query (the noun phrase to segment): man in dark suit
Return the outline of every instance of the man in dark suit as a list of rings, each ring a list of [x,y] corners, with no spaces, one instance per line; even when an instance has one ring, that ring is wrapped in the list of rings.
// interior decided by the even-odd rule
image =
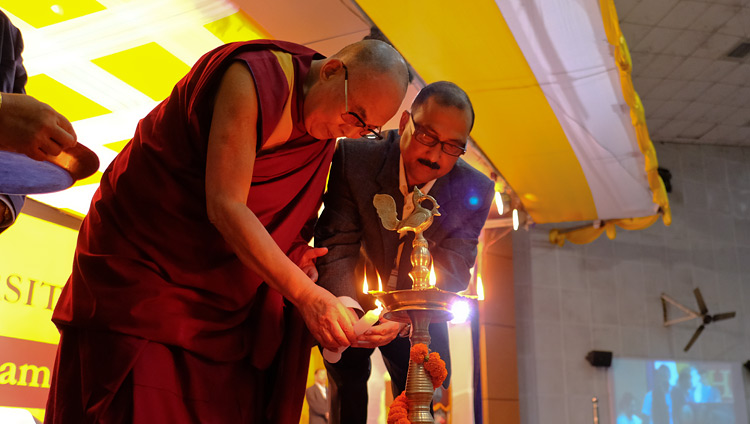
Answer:
[[[327,397],[328,395],[326,370],[321,368],[316,370],[314,375],[316,383],[306,389],[306,398],[309,408],[309,424],[328,424],[329,409]]]
[[[477,252],[478,237],[487,217],[493,196],[493,182],[458,157],[463,154],[474,120],[474,112],[467,94],[455,84],[443,81],[428,85],[417,96],[410,111],[403,111],[397,131],[387,131],[384,141],[344,140],[339,143],[333,161],[327,193],[324,198],[325,208],[315,229],[316,246],[329,248],[328,254],[318,259],[319,283],[341,299],[353,311],[360,308],[355,300],[363,290],[356,285],[363,280],[357,273],[362,251],[365,261],[372,264],[383,281],[384,290],[410,289],[412,282],[408,274],[413,233],[402,236],[384,228],[372,203],[374,194],[387,194],[393,197],[401,220],[413,210],[411,199],[415,185],[438,201],[441,214],[423,234],[429,243],[439,288],[454,292],[466,289]],[[384,321],[360,336],[359,347],[344,351],[340,361],[326,364],[329,376],[331,404],[330,423],[365,424],[367,417],[367,383],[370,373],[370,354],[379,346],[390,375],[394,397],[405,389],[410,347],[408,339],[396,335],[406,332],[402,324]],[[439,352],[450,371],[447,324],[431,324],[431,350]],[[369,279],[371,287],[376,279]]]

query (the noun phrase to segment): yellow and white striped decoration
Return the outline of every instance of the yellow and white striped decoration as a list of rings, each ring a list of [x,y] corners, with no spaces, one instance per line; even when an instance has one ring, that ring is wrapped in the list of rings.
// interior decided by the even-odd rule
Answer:
[[[515,190],[534,222],[604,221],[584,237],[565,230],[553,234],[553,242],[589,241],[609,227],[608,234],[614,236],[614,226],[640,228],[654,222],[658,213],[669,223],[669,202],[658,174],[656,157],[646,127],[643,108],[630,80],[631,63],[612,0],[471,0],[463,3],[450,0],[360,0],[361,6],[427,82],[450,79],[465,89],[471,97],[478,115],[472,137]],[[98,153],[102,171],[132,136],[137,122],[155,106],[203,53],[225,42],[269,37],[265,30],[228,0],[0,0],[0,7],[22,31],[26,46],[23,59],[30,76],[28,92],[58,109],[72,120],[80,141]],[[86,213],[101,172],[63,192],[34,196],[38,200],[80,216]]]
[[[642,105],[634,91],[630,76],[631,63],[611,0],[473,0],[465,3],[448,0],[361,0],[361,6],[427,82],[450,79],[466,90],[474,103],[477,117],[472,137],[520,196],[526,210],[535,222],[605,221],[597,235],[603,231],[607,223],[632,229],[650,225],[658,214],[664,214],[664,222],[669,223],[669,207],[664,187],[657,173],[656,157],[645,124]],[[572,232],[557,232],[554,242],[563,241]]]

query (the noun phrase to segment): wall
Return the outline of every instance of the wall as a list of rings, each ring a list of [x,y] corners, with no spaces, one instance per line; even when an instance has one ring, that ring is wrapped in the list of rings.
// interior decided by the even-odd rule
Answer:
[[[499,423],[508,424],[520,423],[520,417],[517,352],[516,343],[516,330],[514,298],[513,243],[508,229],[486,229],[483,238],[484,242],[480,264],[480,274],[483,278],[485,300],[479,302],[480,322],[480,352],[482,388],[483,422],[489,424]]]
[[[550,244],[547,237],[550,226],[538,226],[527,232],[515,232],[513,236],[513,260],[521,421],[525,424],[576,424],[592,422],[591,396],[599,396],[601,423],[608,423],[607,371],[591,367],[583,357],[592,349],[613,351],[615,357],[676,358],[746,362],[750,357],[750,148],[657,144],[659,165],[671,170],[673,190],[670,196],[674,222],[669,228],[658,222],[646,230],[629,232],[621,229],[614,241],[603,236],[593,243],[581,246],[567,244],[561,248]],[[687,305],[695,305],[692,289],[700,287],[711,313],[737,311],[737,318],[709,325],[688,353],[682,351],[699,323],[692,321],[664,328],[660,296],[662,292]],[[746,392],[750,382],[745,371]]]

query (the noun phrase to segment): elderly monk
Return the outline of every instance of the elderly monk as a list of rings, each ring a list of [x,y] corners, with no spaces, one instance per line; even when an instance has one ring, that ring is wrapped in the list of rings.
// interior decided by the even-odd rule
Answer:
[[[314,259],[327,251],[308,246],[337,137],[359,137],[375,131],[396,113],[407,89],[407,67],[402,57],[387,43],[371,40],[356,43],[327,58],[303,46],[281,41],[262,40],[224,45],[203,56],[166,99],[139,123],[134,137],[105,172],[80,232],[72,272],[52,318],[62,333],[45,423],[127,422],[297,423],[301,410],[312,340],[304,324],[324,347],[346,346],[356,340],[348,311],[331,293],[316,285]]]

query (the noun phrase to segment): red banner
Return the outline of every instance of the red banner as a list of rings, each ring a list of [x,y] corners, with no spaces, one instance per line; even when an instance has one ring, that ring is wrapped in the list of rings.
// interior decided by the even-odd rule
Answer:
[[[44,408],[47,400],[56,352],[57,345],[5,337],[0,336],[0,405],[5,406],[27,408]]]

